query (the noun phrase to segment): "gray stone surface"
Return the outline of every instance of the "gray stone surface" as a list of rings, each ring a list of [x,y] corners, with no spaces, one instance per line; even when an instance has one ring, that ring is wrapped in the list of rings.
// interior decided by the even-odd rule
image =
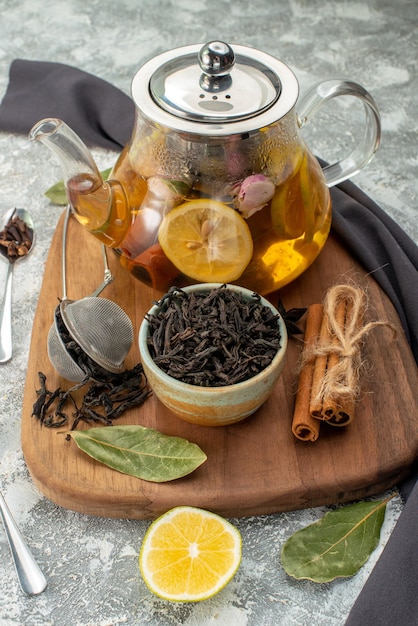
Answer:
[[[95,518],[63,510],[42,496],[32,484],[22,455],[20,443],[20,416],[32,323],[51,238],[61,209],[51,206],[42,193],[62,176],[54,158],[19,135],[0,134],[0,212],[22,205],[31,210],[37,227],[37,244],[29,260],[16,266],[13,294],[13,360],[0,367],[0,485],[12,511],[48,579],[48,589],[40,597],[26,598],[18,586],[4,533],[0,532],[0,625],[106,626],[119,624],[208,626],[214,624],[241,626],[341,626],[389,536],[403,506],[398,495],[389,504],[379,547],[356,577],[321,585],[288,578],[280,565],[280,547],[292,533],[321,517],[326,507],[234,521],[243,535],[243,563],[235,579],[216,598],[201,604],[169,604],[149,594],[138,573],[137,554],[149,522]],[[380,108],[383,126],[382,145],[373,162],[353,180],[391,215],[414,240],[418,241],[417,199],[418,185],[418,77],[418,9],[415,0],[369,0],[364,2],[327,0],[238,0],[232,3],[216,0],[0,0],[0,98],[6,90],[10,63],[16,58],[57,61],[77,66],[103,78],[129,93],[131,78],[139,65],[150,56],[176,46],[217,39],[258,47],[286,61],[298,76],[302,89],[325,77],[345,77],[361,83],[373,94]],[[356,122],[356,108],[345,105],[330,107],[303,132],[314,152],[329,160],[354,139],[350,124],[345,125],[345,119]],[[115,154],[95,150],[99,168],[113,164]],[[0,286],[4,285],[4,263],[0,267]]]

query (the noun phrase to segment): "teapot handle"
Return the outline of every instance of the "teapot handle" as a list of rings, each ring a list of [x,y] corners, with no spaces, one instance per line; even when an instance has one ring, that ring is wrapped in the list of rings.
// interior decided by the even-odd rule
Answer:
[[[323,170],[327,186],[331,187],[344,181],[360,171],[363,167],[369,163],[379,146],[381,133],[381,125],[379,112],[376,104],[371,95],[360,85],[354,82],[344,80],[330,79],[319,83],[310,89],[300,100],[297,106],[297,110],[299,127],[302,128],[318,111],[327,101],[337,96],[348,95],[359,98],[363,102],[366,116],[365,131],[362,139],[348,156],[332,164],[325,166]]]

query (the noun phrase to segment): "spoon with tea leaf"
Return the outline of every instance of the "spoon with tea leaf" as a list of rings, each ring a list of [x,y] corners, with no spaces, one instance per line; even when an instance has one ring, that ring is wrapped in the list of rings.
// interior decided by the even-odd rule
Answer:
[[[4,363],[10,360],[12,356],[12,326],[11,321],[12,299],[12,280],[14,264],[20,260],[24,259],[33,248],[34,240],[34,231],[33,222],[29,214],[26,209],[18,208],[14,208],[7,212],[3,218],[0,227],[0,254],[8,263],[3,296],[2,294],[0,313],[0,363]]]

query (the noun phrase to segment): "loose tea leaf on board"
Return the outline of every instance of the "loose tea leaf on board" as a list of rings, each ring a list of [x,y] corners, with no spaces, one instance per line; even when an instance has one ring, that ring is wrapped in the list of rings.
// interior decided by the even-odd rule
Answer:
[[[39,372],[40,388],[36,390],[37,400],[33,405],[32,416],[36,417],[42,425],[51,428],[61,428],[72,418],[72,430],[76,429],[80,422],[110,425],[128,409],[142,405],[151,393],[141,363],[118,374],[106,372],[85,355],[82,365],[83,371],[88,364],[95,379],[91,378],[87,374],[84,380],[67,390],[59,388],[53,391],[47,389],[45,373]],[[79,406],[73,393],[85,386],[89,385]],[[105,374],[101,381],[96,375]],[[88,358],[91,364],[86,362]],[[67,412],[69,407],[71,413]]]
[[[156,430],[136,425],[122,425],[124,426],[100,427],[68,433],[80,449],[96,460],[122,473],[153,482],[161,482],[170,481],[185,476],[199,467],[207,458],[206,454],[196,445],[183,438],[165,435]]]
[[[283,546],[281,554],[281,561],[286,573],[297,579],[308,579],[319,583],[329,582],[339,577],[351,577],[364,565],[379,542],[381,527],[384,521],[386,506],[391,497],[381,501],[361,502],[326,513],[322,519],[293,534]]]
[[[286,310],[280,298],[277,305],[277,308],[282,317],[284,321],[289,335],[298,335],[303,334],[303,330],[302,330],[296,325],[299,321],[307,311],[307,308],[293,308]]]

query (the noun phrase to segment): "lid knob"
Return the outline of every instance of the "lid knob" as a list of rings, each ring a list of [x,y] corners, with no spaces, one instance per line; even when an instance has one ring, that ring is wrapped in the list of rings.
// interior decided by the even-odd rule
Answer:
[[[201,88],[208,92],[219,92],[231,88],[232,80],[229,74],[233,67],[235,62],[235,56],[231,47],[226,43],[219,41],[214,41],[206,44],[201,48],[198,55],[199,65],[203,72],[199,82]]]
[[[233,67],[235,60],[235,56],[233,50],[228,44],[221,41],[214,41],[206,44],[201,48],[198,56],[199,60],[199,64],[203,72],[208,75],[221,77],[229,73]]]

